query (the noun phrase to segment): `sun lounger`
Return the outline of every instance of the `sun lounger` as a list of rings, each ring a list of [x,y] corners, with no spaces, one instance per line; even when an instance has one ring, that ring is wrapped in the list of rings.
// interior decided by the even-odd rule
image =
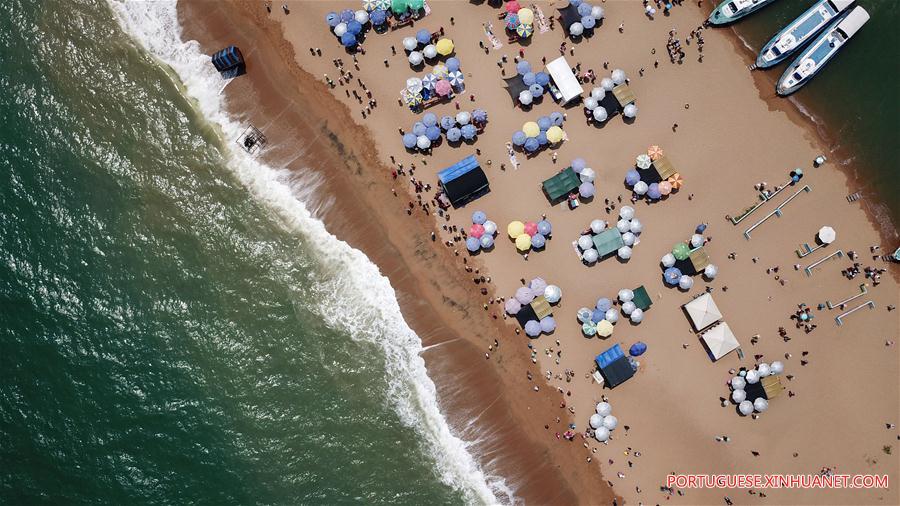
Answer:
[[[542,11],[539,6],[532,4],[531,8],[537,15],[538,22],[539,28],[539,33],[545,33],[550,31],[550,27],[543,12]]]

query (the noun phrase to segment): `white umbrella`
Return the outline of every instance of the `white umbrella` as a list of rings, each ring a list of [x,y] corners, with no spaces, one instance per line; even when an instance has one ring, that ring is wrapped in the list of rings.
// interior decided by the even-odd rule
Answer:
[[[497,231],[497,227],[496,223],[490,220],[486,220],[483,224],[484,230],[486,235],[490,235],[493,236]]]
[[[406,89],[413,94],[417,94],[422,91],[423,87],[423,81],[416,77],[412,77],[406,80]]]
[[[347,31],[347,24],[342,22],[343,23],[340,23],[334,27],[333,32],[336,36],[340,37],[346,33]]]
[[[590,226],[591,230],[595,235],[603,231],[606,227],[606,222],[600,219],[596,219],[591,222]]]
[[[637,107],[633,104],[629,104],[624,107],[623,111],[623,115],[628,118],[632,118],[636,117],[638,111]]]
[[[643,229],[642,224],[638,219],[635,218],[631,220],[630,226],[630,230],[633,234],[638,235],[642,233]]]
[[[694,283],[693,279],[687,275],[682,275],[679,279],[678,283],[680,290],[687,290],[691,289]]]
[[[746,378],[747,383],[752,384],[756,384],[759,380],[759,375],[757,371],[755,370],[751,370],[746,373]]]
[[[528,90],[523,90],[519,95],[518,99],[520,103],[524,105],[528,105],[532,103],[533,99],[533,94]]]
[[[418,45],[418,43],[414,37],[407,37],[403,39],[402,43],[404,47],[407,51],[411,51],[415,49]]]
[[[560,301],[562,295],[561,290],[558,286],[554,285],[548,285],[544,290],[544,297],[549,304],[554,304]]]
[[[739,410],[742,415],[747,416],[752,413],[754,408],[752,403],[748,400],[743,400],[739,405]]]
[[[364,10],[357,10],[354,15],[354,19],[359,23],[363,25],[369,21],[369,13]]]
[[[746,380],[740,376],[736,376],[731,379],[731,387],[737,390],[741,390],[744,389],[746,385]]]
[[[652,163],[651,157],[644,152],[636,157],[636,166],[641,169],[649,169]]]
[[[595,430],[595,438],[600,442],[606,442],[609,438],[609,430],[604,427],[600,427]]]
[[[614,87],[615,85],[612,79],[608,78],[602,78],[600,84],[601,88],[602,88],[607,91],[611,91]]]
[[[718,272],[717,267],[713,264],[708,264],[704,269],[704,276],[709,279],[714,279],[716,276]]]
[[[591,90],[590,97],[598,101],[602,100],[605,97],[606,91],[603,87],[595,87]]]
[[[616,428],[618,423],[617,418],[613,415],[608,415],[603,418],[602,423],[604,427],[611,431]]]
[[[591,236],[587,235],[581,235],[578,240],[577,243],[580,248],[585,251],[593,247],[593,242]]]
[[[635,211],[633,207],[625,205],[621,207],[619,211],[619,217],[626,220],[632,220],[634,217]]]
[[[756,398],[753,403],[753,406],[755,410],[761,413],[767,410],[768,406],[768,401],[762,397]]]
[[[469,123],[471,119],[471,114],[466,111],[462,111],[457,113],[455,117],[456,121],[459,125],[464,125]],[[451,82],[452,85],[452,79]]]
[[[436,47],[432,44],[428,44],[422,51],[425,57],[431,59],[431,58],[435,58],[437,56],[437,52]]]
[[[624,233],[630,230],[630,222],[626,219],[622,218],[624,219],[619,219],[616,224],[616,228],[618,229],[620,233]]]
[[[591,416],[589,421],[591,428],[596,429],[603,426],[604,417],[596,413]]]
[[[424,58],[421,52],[413,51],[409,54],[408,59],[409,63],[414,66],[418,65],[422,63]]]
[[[580,173],[580,178],[582,182],[593,182],[596,176],[595,172],[592,168],[586,167]]]
[[[600,415],[603,417],[608,416],[612,413],[612,406],[607,402],[601,402],[596,405],[595,412]]]
[[[737,404],[739,404],[745,400],[746,398],[746,393],[743,389],[733,390],[731,397],[733,401]]]
[[[643,312],[640,308],[636,308],[631,312],[630,316],[630,320],[634,323],[639,323],[642,321],[643,317]]]
[[[618,298],[622,303],[627,302],[633,300],[634,296],[634,292],[629,289],[623,289],[618,292]]]
[[[464,76],[462,72],[457,70],[458,71],[453,71],[449,72],[448,79],[451,85],[458,88],[464,84]]]
[[[592,97],[589,97],[584,100],[584,105],[586,110],[592,111],[598,107],[598,100]]]
[[[770,367],[772,375],[773,374],[781,374],[784,370],[784,366],[782,362],[778,361],[773,361]]]
[[[622,259],[626,260],[630,259],[632,255],[632,251],[631,247],[627,246],[621,246],[617,251],[617,256]]]
[[[599,20],[604,17],[604,11],[602,7],[600,6],[592,6],[591,11],[591,15],[594,19]]]
[[[771,371],[770,366],[766,363],[761,363],[757,365],[757,370],[760,376],[762,377],[769,376]]]
[[[636,194],[641,196],[646,194],[648,192],[649,188],[648,184],[643,181],[639,181],[634,185],[633,189]]]
[[[818,237],[820,241],[824,244],[830,244],[835,240],[836,236],[836,232],[832,227],[828,226],[824,226],[818,230]]]
[[[591,264],[599,260],[599,253],[595,248],[590,248],[583,252],[582,259],[587,263]]]
[[[607,110],[603,107],[598,106],[592,111],[592,115],[595,121],[600,122],[605,122],[608,118],[608,114]]]
[[[604,319],[608,321],[613,324],[617,322],[619,317],[618,312],[614,309],[611,308],[605,312]]]
[[[626,80],[626,76],[625,72],[621,69],[616,69],[611,72],[611,77],[614,83],[617,85],[624,83]]]
[[[703,245],[704,241],[703,236],[699,234],[693,234],[691,237],[690,242],[692,247],[697,248],[698,248]]]
[[[630,316],[633,312],[637,310],[635,303],[629,300],[623,304],[622,303],[621,309],[624,314]]]
[[[625,246],[631,247],[634,245],[636,238],[635,234],[634,234],[630,231],[623,234],[622,235],[622,239]]]
[[[661,258],[661,262],[664,267],[667,268],[674,266],[676,260],[673,254],[671,253],[667,253]]]

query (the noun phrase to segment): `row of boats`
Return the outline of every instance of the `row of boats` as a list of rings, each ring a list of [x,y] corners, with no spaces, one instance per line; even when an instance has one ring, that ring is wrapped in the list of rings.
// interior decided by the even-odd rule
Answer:
[[[855,0],[818,0],[806,11],[776,34],[760,51],[754,68],[767,68],[777,65],[805,46],[801,53],[790,63],[778,81],[775,89],[779,95],[789,95],[804,85],[835,56],[847,42],[869,19],[869,13],[861,6],[852,7]],[[709,24],[718,25],[729,24],[757,11],[775,0],[725,0],[709,16]]]

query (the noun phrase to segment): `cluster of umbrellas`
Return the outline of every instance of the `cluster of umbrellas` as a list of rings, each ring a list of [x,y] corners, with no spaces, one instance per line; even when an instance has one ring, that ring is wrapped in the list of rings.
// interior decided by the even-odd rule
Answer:
[[[645,196],[651,200],[658,200],[665,196],[678,191],[683,185],[683,179],[679,172],[674,173],[665,180],[655,183],[648,184],[641,180],[640,170],[648,170],[656,160],[663,156],[663,150],[658,146],[654,145],[649,147],[647,153],[638,155],[635,160],[635,165],[638,169],[632,169],[625,173],[625,184],[633,189],[638,196]]]
[[[562,142],[565,138],[565,132],[561,129],[564,119],[563,114],[557,111],[552,113],[548,116],[542,116],[536,121],[530,121],[525,123],[521,130],[517,131],[513,134],[511,139],[514,146],[523,148],[527,153],[533,153],[544,147]]]
[[[542,278],[538,277],[531,280],[528,286],[523,286],[518,288],[514,296],[507,299],[505,303],[505,311],[511,315],[517,315],[523,306],[531,303],[536,298],[542,296],[549,304],[554,305],[558,303],[561,299],[561,289],[555,285],[548,285]],[[542,333],[552,333],[556,328],[556,323],[551,314],[539,320],[530,320],[525,323],[524,328],[526,335],[530,337],[537,337]]]
[[[455,91],[460,91],[464,89],[465,76],[460,70],[460,61],[454,57],[450,57],[445,62],[435,65],[431,72],[426,74],[422,77],[412,77],[408,78],[402,94],[405,102],[411,109],[416,109],[425,101],[435,96],[448,97]],[[421,54],[416,51],[411,54],[418,54],[421,59]]]
[[[439,56],[448,56],[452,54],[454,50],[454,44],[452,40],[448,38],[442,38],[432,45],[432,33],[425,29],[421,29],[417,32],[415,37],[410,36],[403,39],[402,43],[408,54],[408,60],[411,65],[415,67],[421,64],[427,59],[433,59]]]
[[[530,63],[525,60],[520,60],[516,66],[517,72],[523,83],[528,88],[520,92],[518,98],[518,102],[524,106],[530,106],[535,100],[539,100],[548,89],[550,81],[550,76],[545,71],[533,72]]]
[[[527,8],[522,8],[517,0],[510,0],[505,5],[506,15],[504,18],[505,26],[508,31],[516,33],[520,38],[528,38],[534,33],[534,14],[532,10]]]
[[[582,326],[582,331],[585,336],[590,337],[597,335],[604,338],[610,336],[613,332],[613,326],[618,320],[618,311],[612,307],[612,301],[607,298],[599,298],[594,309],[583,307],[578,310],[577,317]]]
[[[577,158],[572,161],[571,167],[579,177],[581,183],[578,188],[579,196],[586,199],[594,196],[595,192],[595,184],[596,172],[591,168],[586,166],[585,160],[581,158]]]
[[[599,402],[596,407],[596,413],[590,416],[589,424],[594,431],[594,437],[600,442],[606,442],[610,436],[610,432],[618,426],[618,421],[616,417],[611,414],[612,408],[608,402]]]
[[[634,296],[634,292],[629,289],[623,289],[618,292],[618,297],[621,304],[621,310],[624,315],[628,316],[632,323],[639,324],[643,319],[643,310],[635,306],[637,305],[633,302]]]
[[[537,222],[529,221],[524,223],[520,221],[514,221],[508,224],[507,230],[509,237],[514,240],[518,251],[527,252],[531,249],[540,249],[544,247],[546,243],[546,239],[552,234],[552,227],[549,221],[545,220]]]
[[[403,134],[402,141],[405,148],[412,150],[417,149],[423,151],[430,149],[434,143],[438,141],[443,133],[449,142],[454,143],[462,140],[469,141],[477,139],[478,128],[487,123],[487,113],[481,109],[477,109],[472,112],[462,111],[453,116],[447,115],[442,116],[439,121],[435,114],[431,113],[424,114],[421,120],[414,123],[411,131]]]
[[[586,2],[579,0],[570,0],[570,5],[576,7],[579,15],[581,16],[580,20],[572,23],[567,29],[569,34],[574,37],[580,36],[586,31],[593,30],[598,22],[604,17],[604,11],[602,7],[598,6],[593,6]]]
[[[385,10],[379,9],[370,11],[366,10],[361,10],[353,11],[349,9],[345,9],[339,13],[332,11],[326,15],[325,20],[331,29],[333,34],[338,37],[342,45],[348,48],[355,47],[358,43],[358,38],[366,26],[371,22],[371,24],[377,26],[385,23],[387,18]],[[383,0],[384,3],[389,6],[389,0]]]
[[[626,261],[632,257],[632,249],[639,241],[638,236],[643,232],[643,225],[635,216],[634,208],[630,206],[623,206],[619,211],[619,219],[615,225],[621,236],[623,244],[616,252],[619,258]],[[590,227],[591,234],[581,235],[576,242],[581,254],[582,260],[589,265],[593,264],[599,260],[600,255],[593,243],[593,236],[604,232],[608,225],[606,221],[600,219],[596,219],[591,222]]]
[[[481,211],[475,211],[472,215],[472,224],[468,232],[468,236],[466,240],[466,248],[471,253],[475,253],[481,250],[488,250],[494,247],[494,237],[497,233],[497,226],[495,222],[488,220],[486,214]]]
[[[755,411],[762,414],[768,407],[768,401],[762,397],[758,397],[752,401],[747,398],[747,394],[745,388],[747,384],[754,384],[759,382],[761,378],[781,374],[784,370],[784,365],[779,361],[774,361],[771,365],[764,363],[758,364],[755,369],[747,370],[741,370],[738,375],[733,377],[730,381],[729,385],[731,389],[731,399],[738,407],[739,413],[744,416],[749,416]]]
[[[598,123],[603,123],[609,118],[610,112],[604,106],[600,105],[605,98],[607,93],[612,91],[615,87],[626,82],[627,77],[624,71],[620,69],[616,69],[611,72],[611,77],[606,77],[601,79],[600,86],[594,87],[591,91],[590,95],[584,100],[585,114]],[[633,104],[628,104],[623,109],[623,115],[628,118],[635,118],[638,112],[637,107]]]

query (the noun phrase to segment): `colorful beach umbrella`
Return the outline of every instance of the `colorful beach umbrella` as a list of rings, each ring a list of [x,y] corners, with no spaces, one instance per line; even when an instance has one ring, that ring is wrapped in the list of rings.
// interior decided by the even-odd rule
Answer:
[[[683,184],[683,179],[679,173],[675,173],[667,179],[673,191],[680,189]]]
[[[484,225],[477,223],[473,223],[470,228],[469,235],[473,237],[480,238],[485,232]]]
[[[362,3],[363,8],[368,12],[371,12],[377,8],[377,2],[374,0],[363,0]]]
[[[519,20],[517,15],[513,13],[509,13],[505,18],[505,22],[507,30],[514,30],[520,25]]]
[[[442,79],[435,83],[435,92],[440,96],[448,96],[452,90],[449,81]]]
[[[462,72],[458,71],[449,72],[448,79],[452,86],[458,88],[462,86],[464,82],[464,76]]]
[[[456,127],[452,127],[446,130],[446,135],[448,142],[456,142],[460,140],[462,136],[462,133],[460,129]]]
[[[391,4],[392,4],[391,0],[375,0],[375,8],[383,11],[387,11],[391,10]]]
[[[472,113],[472,118],[473,122],[478,123],[487,123],[487,112],[482,109],[475,109]]]
[[[647,153],[650,158],[654,161],[658,159],[663,156],[663,150],[657,145],[653,145],[648,148]]]
[[[477,130],[475,126],[471,124],[466,124],[461,127],[461,134],[464,139],[469,140],[474,139],[477,134]]]
[[[587,322],[582,324],[582,331],[585,336],[591,337],[597,334],[597,329],[595,325],[591,322]]]
[[[532,236],[538,233],[537,224],[534,222],[530,221],[525,223],[524,229],[524,233],[529,234],[527,235]]]
[[[433,90],[435,84],[439,78],[433,74],[427,74],[421,78],[421,82],[424,89]]]
[[[422,104],[423,100],[421,94],[409,93],[405,93],[405,101],[408,106],[417,106]]]
[[[646,154],[641,154],[636,157],[636,166],[641,169],[649,169],[652,163],[650,156]]]
[[[436,48],[438,53],[443,56],[446,56],[452,53],[454,48],[454,45],[452,40],[448,38],[441,38],[436,44]]]
[[[408,9],[408,5],[407,0],[390,0],[390,9],[393,13],[398,14],[405,13]]]
[[[687,259],[690,253],[690,249],[688,245],[684,242],[680,242],[675,244],[672,250],[673,256],[678,260],[683,260]]]
[[[410,92],[415,94],[420,92],[423,88],[423,80],[415,77],[412,77],[406,80],[406,90]]]
[[[532,24],[519,23],[516,27],[516,32],[520,37],[525,38],[530,37],[533,33],[534,29]]]
[[[532,122],[527,122],[523,125],[522,130],[526,135],[528,137],[532,138],[537,136],[540,132],[539,126],[536,122],[530,121]]]

